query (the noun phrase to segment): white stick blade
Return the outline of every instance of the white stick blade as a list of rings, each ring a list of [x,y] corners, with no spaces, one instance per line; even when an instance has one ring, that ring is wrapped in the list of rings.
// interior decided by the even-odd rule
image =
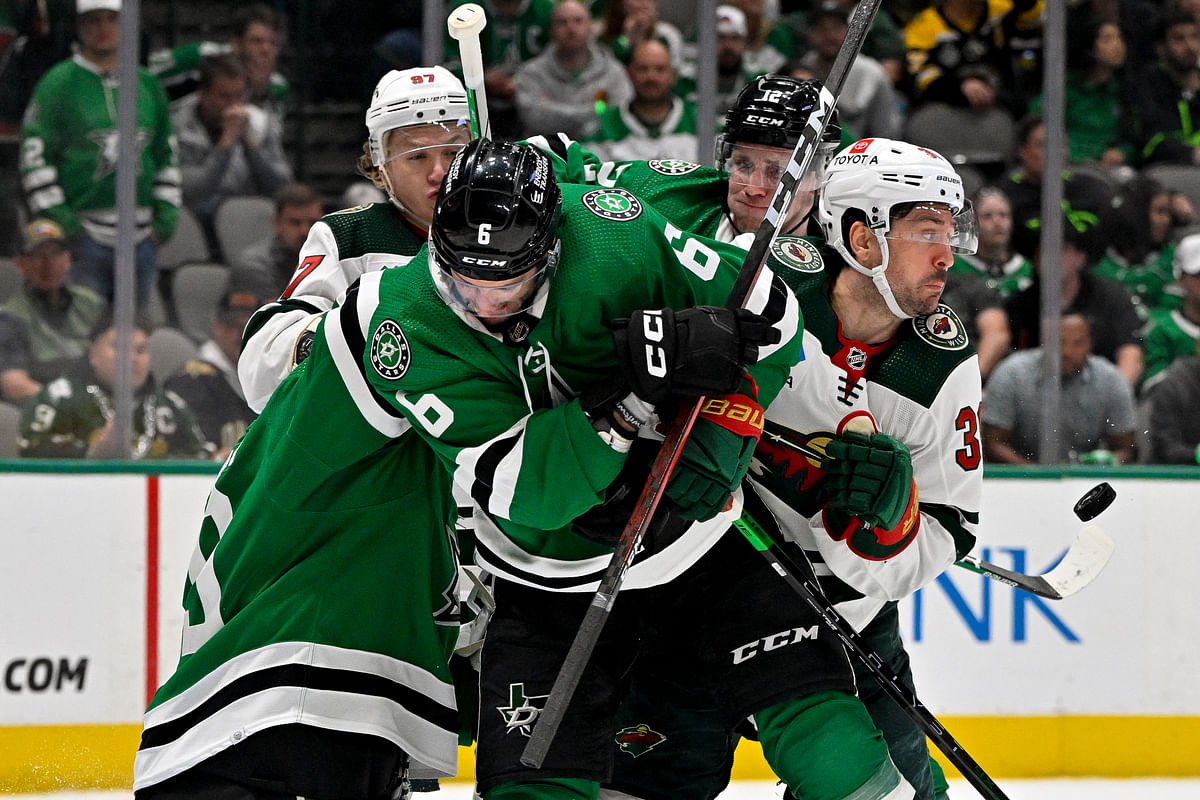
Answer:
[[[1048,583],[1064,597],[1074,594],[1092,582],[1107,565],[1115,549],[1115,543],[1109,534],[1097,525],[1087,525],[1081,531],[1059,564],[1043,576]]]

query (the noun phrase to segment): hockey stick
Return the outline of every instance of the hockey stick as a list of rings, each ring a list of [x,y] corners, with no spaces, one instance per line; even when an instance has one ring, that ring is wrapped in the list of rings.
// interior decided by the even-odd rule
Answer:
[[[623,530],[611,560],[562,664],[520,759],[526,766],[540,768],[558,729],[618,593],[689,434],[705,400],[702,396],[691,406],[682,409],[656,456],[645,485],[629,521]],[[727,305],[736,309],[744,304],[762,268],[768,249],[795,194],[797,185],[813,159],[851,65],[858,53],[882,0],[860,0],[848,24],[848,31],[822,90],[818,107],[812,110],[762,222],[758,228],[731,290]]]
[[[970,555],[963,556],[956,565],[1006,584],[1045,598],[1057,600],[1073,595],[1092,582],[1106,566],[1115,549],[1114,540],[1098,525],[1088,525],[1083,528],[1057,565],[1043,575],[1031,575],[1010,571]]]
[[[899,677],[824,596],[819,587],[795,562],[747,512],[734,524],[787,583],[821,618],[825,624],[868,670],[881,687],[916,724],[982,796],[990,800],[1009,800],[1005,794],[908,687],[904,685]]]
[[[458,42],[471,119],[472,131],[476,138],[490,137],[489,118],[484,87],[484,73],[480,40],[480,33],[486,25],[486,16],[483,8],[477,4],[469,3],[454,9],[447,18],[448,34]]]
[[[1115,541],[1098,525],[1090,525],[1083,528],[1057,565],[1043,575],[1031,575],[1008,570],[968,554],[954,564],[957,566],[1043,598],[1057,600],[1073,595],[1091,583],[1106,566],[1115,549]],[[829,458],[821,447],[781,436],[774,439],[777,445],[791,448],[819,466]],[[854,423],[866,417],[854,417],[845,429],[870,433]]]

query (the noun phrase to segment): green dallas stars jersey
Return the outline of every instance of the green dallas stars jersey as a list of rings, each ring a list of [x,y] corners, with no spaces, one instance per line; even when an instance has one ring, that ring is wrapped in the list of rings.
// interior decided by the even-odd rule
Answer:
[[[858,629],[875,615],[886,600],[902,598],[933,579],[973,546],[982,492],[982,445],[978,419],[981,389],[977,358],[958,317],[944,304],[932,314],[903,323],[894,339],[874,345],[846,339],[827,296],[826,253],[818,240],[784,236],[772,245],[767,264],[794,289],[804,317],[804,361],[792,368],[787,386],[768,408],[765,428],[748,477],[789,536],[808,551],[823,585],[839,603],[839,608]],[[904,441],[911,453],[921,518],[909,541],[886,552],[854,537],[837,542],[824,530],[817,484],[821,471],[797,447],[811,443],[818,447],[841,430],[851,416],[870,414],[880,430]]]
[[[25,114],[22,129],[21,173],[23,187],[32,216],[51,216],[71,238],[84,230],[97,241],[113,247],[116,241],[116,208],[117,106],[119,94],[115,77],[102,75],[81,56],[57,64],[39,81]],[[138,69],[136,219],[140,238],[152,230],[165,242],[173,232],[182,198],[166,94],[147,70]]]
[[[550,157],[560,184],[588,184],[627,190],[646,202],[682,230],[729,243],[737,234],[725,211],[727,176],[721,171],[682,160],[618,161],[602,162],[598,156],[563,134],[552,137],[535,136],[528,141]]]
[[[468,315],[461,318],[437,296],[425,250],[406,269],[367,273],[342,309],[355,314],[369,348],[365,369],[377,393],[363,403],[385,402],[391,414],[409,419],[476,502],[476,561],[491,573],[551,590],[594,590],[612,552],[570,532],[572,521],[603,500],[605,490],[622,468],[625,456],[609,448],[595,431],[576,397],[584,390],[613,381],[620,372],[607,322],[640,309],[724,303],[743,255],[738,249],[685,234],[626,191],[563,185],[564,209],[561,225],[562,258],[554,274],[542,288],[534,312],[539,320],[519,346],[507,346]],[[751,368],[764,404],[776,395],[798,355],[800,318],[791,294],[779,279],[764,270],[753,288],[749,308],[768,317],[782,334],[780,344],[762,349],[759,362]],[[633,565],[626,579],[629,589],[664,582],[688,567],[722,534],[739,509],[737,504],[728,512],[692,528],[664,550]]]
[[[318,330],[310,357],[287,377],[224,464],[209,498],[182,600],[187,614],[179,666],[156,694],[144,718],[144,733],[135,764],[135,789],[155,784],[270,726],[297,723],[388,738],[411,756],[420,777],[449,776],[456,772],[458,720],[448,661],[458,632],[457,557],[447,526],[454,520],[448,478],[429,449],[403,419],[388,413],[374,399],[362,371],[362,333],[344,330],[347,320],[334,308]]]

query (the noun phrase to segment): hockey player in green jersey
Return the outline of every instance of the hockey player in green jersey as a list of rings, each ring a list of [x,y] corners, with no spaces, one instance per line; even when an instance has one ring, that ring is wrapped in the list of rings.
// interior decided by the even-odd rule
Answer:
[[[665,215],[679,229],[730,241],[759,225],[782,172],[818,100],[821,83],[774,75],[760,77],[745,87],[728,115],[717,148],[718,170],[684,162],[665,161],[604,163],[566,138],[532,140],[553,156],[565,179],[627,189]],[[709,695],[673,681],[672,668],[650,669],[660,659],[669,666],[671,654],[655,651],[644,658],[619,719],[622,731],[654,730],[655,747],[633,749],[618,736],[616,770],[602,797],[638,797],[647,800],[709,800],[727,785],[737,736],[728,736]],[[939,766],[929,759],[923,734],[874,683],[867,671],[857,664],[858,684],[874,721],[894,748],[893,760],[916,789],[919,800],[930,800],[947,786]],[[781,229],[800,233],[808,228],[812,209],[811,191],[841,139],[835,117],[824,131],[813,174],[804,180],[811,193],[796,196]],[[907,660],[895,628],[894,606],[888,609],[891,616],[867,632],[878,650],[892,655],[897,672],[908,677]],[[793,264],[807,258],[819,264],[821,241],[786,237],[788,260],[770,262],[785,280],[796,274]],[[804,395],[790,389],[783,392],[802,403]],[[795,368],[804,371],[807,360]]]
[[[535,137],[530,140],[552,156],[560,181],[626,189],[648,202],[684,230],[726,242],[757,229],[810,114],[819,102],[820,82],[779,75],[763,75],[744,87],[726,116],[722,134],[717,139],[715,169],[675,159],[601,162],[596,156],[560,133],[557,137]],[[835,114],[825,129],[818,152],[779,229],[783,233],[818,233],[808,227],[814,192],[825,163],[837,148],[842,138]]]
[[[450,483],[428,446],[373,392],[363,372],[365,343],[350,302],[323,316],[307,359],[286,377],[223,465],[209,498],[182,598],[186,615],[180,663],[149,704],[134,772],[137,798],[272,798],[300,796],[317,800],[385,800],[405,796],[407,779],[449,776],[456,772],[459,723],[449,661],[458,631],[457,562]]]
[[[460,81],[444,68],[435,66],[388,72],[378,82],[365,116],[368,144],[358,169],[387,193],[389,201],[334,212],[315,224],[300,252],[297,272],[278,300],[259,311],[248,325],[238,366],[239,376],[249,407],[259,412],[276,386],[301,359],[321,314],[340,301],[353,281],[365,272],[405,265],[424,244],[438,188],[452,158],[470,138],[466,92]]]
[[[799,318],[788,290],[769,271],[759,274],[744,312],[715,307],[726,299],[742,253],[721,243],[684,233],[630,193],[616,189],[557,186],[548,158],[528,146],[477,140],[454,159],[439,197],[425,266],[363,275],[352,304],[370,353],[364,368],[389,411],[409,419],[476,503],[476,561],[496,577],[496,607],[482,651],[477,787],[484,798],[593,798],[610,771],[612,723],[640,637],[667,639],[697,685],[709,687],[728,726],[753,714],[773,768],[812,800],[912,797],[854,692],[845,653],[729,524],[741,513],[739,485],[756,441],[758,402],[772,399],[798,356]],[[638,555],[542,769],[522,767],[519,756],[645,476],[656,443],[651,434],[655,409],[679,395],[710,397],[679,458],[645,548]],[[855,754],[841,763],[826,757],[834,742]]]

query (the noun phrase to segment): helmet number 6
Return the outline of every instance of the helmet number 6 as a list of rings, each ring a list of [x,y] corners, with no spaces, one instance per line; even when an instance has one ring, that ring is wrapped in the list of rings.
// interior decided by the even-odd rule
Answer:
[[[477,243],[481,245],[488,245],[490,241],[491,225],[490,223],[480,223],[477,234]]]

